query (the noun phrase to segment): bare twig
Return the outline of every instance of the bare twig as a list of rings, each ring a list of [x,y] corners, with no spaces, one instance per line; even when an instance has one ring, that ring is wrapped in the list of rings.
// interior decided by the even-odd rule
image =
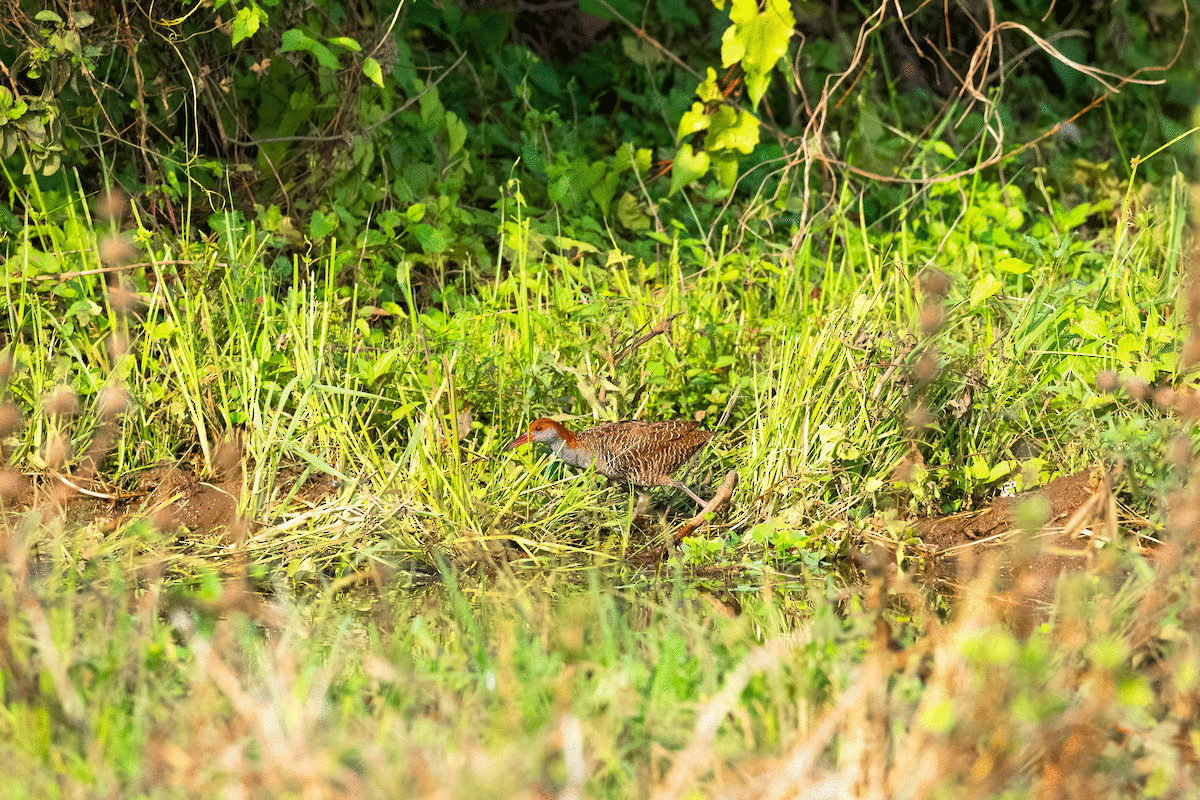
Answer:
[[[682,526],[673,536],[673,544],[678,544],[684,537],[689,535],[708,522],[708,515],[728,504],[739,481],[738,473],[734,470],[730,470],[726,475],[724,479],[712,497],[697,514]]]
[[[670,332],[673,320],[682,315],[683,312],[677,312],[655,324],[648,332],[640,336],[621,350],[613,359],[613,365],[617,364],[643,344],[649,341],[659,335]]]

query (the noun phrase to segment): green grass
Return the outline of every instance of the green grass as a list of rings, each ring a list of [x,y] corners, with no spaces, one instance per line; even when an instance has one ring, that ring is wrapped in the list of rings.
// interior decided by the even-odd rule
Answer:
[[[735,249],[707,259],[698,243],[678,237],[657,265],[597,253],[532,261],[522,247],[477,294],[443,286],[425,304],[383,317],[354,293],[353,255],[317,260],[281,284],[253,231],[216,242],[174,241],[87,217],[90,197],[45,193],[18,240],[6,241],[6,397],[26,420],[3,439],[6,483],[26,475],[40,486],[31,509],[6,490],[0,583],[0,746],[4,797],[244,797],[537,796],[667,797],[828,793],[885,796],[1181,795],[1194,786],[1197,663],[1194,515],[1189,427],[1159,407],[1096,389],[1102,370],[1186,389],[1194,379],[1179,358],[1188,319],[1178,294],[1185,186],[1179,181],[1134,216],[1132,234],[1103,217],[1045,208],[983,180],[925,198],[923,207],[885,234],[853,222],[851,200],[815,228],[790,259],[768,260]],[[985,505],[1014,472],[1031,485],[1125,454],[1123,495],[1173,543],[1151,554],[1137,549],[1133,523],[1048,595],[1026,581],[1038,549],[1020,537],[1003,558],[950,599],[912,577],[921,562],[900,518]],[[700,417],[720,434],[690,469],[709,489],[731,468],[742,478],[731,505],[665,563],[646,558],[680,523],[669,492],[658,492],[649,520],[633,520],[627,496],[532,452],[501,449],[530,419],[550,413],[576,419]],[[88,510],[58,513],[52,469],[114,497],[139,470],[167,459],[216,482],[229,441],[240,441],[242,525],[226,534],[162,528],[136,500],[111,524]],[[294,476],[327,475],[338,483],[314,507]],[[648,329],[677,313],[668,331],[639,342]],[[113,404],[105,388],[127,391],[130,405]]]

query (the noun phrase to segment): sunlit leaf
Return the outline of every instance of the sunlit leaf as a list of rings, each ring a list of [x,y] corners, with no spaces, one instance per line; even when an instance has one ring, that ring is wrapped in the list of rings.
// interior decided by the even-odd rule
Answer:
[[[255,34],[259,28],[261,20],[260,10],[250,5],[245,5],[237,11],[232,23],[232,44],[235,45]]]
[[[368,57],[364,60],[363,67],[363,72],[366,77],[382,89],[384,86],[381,67],[378,61],[372,57]]]
[[[970,306],[973,308],[977,307],[983,302],[997,293],[1002,289],[1002,284],[999,278],[993,274],[989,273],[982,276],[977,282],[971,291],[970,300]]]
[[[708,171],[710,164],[710,156],[705,152],[694,153],[691,144],[683,144],[676,153],[672,169],[672,179],[669,194],[673,195],[682,188],[702,177]]]

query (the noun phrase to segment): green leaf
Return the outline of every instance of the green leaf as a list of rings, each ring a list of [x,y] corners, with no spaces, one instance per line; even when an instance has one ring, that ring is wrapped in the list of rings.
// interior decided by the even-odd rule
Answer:
[[[464,146],[467,135],[467,129],[465,125],[457,115],[453,112],[447,111],[443,120],[443,124],[445,128],[448,140],[448,155],[453,156],[459,152]]]
[[[284,31],[281,38],[281,52],[289,52],[299,50],[307,51],[316,42],[301,31],[295,28]]]
[[[315,240],[320,240],[325,238],[336,230],[338,225],[338,218],[336,214],[332,212],[326,213],[318,208],[311,216],[308,228],[308,237]]]
[[[1147,706],[1155,700],[1155,693],[1144,676],[1138,675],[1131,675],[1118,682],[1117,691],[1119,701],[1122,705],[1136,707]]]
[[[996,265],[996,269],[1002,272],[1013,274],[1026,274],[1033,266],[1019,258],[1011,257],[1001,259]]]
[[[152,342],[164,340],[169,338],[176,332],[177,328],[175,323],[169,319],[151,326],[146,331],[146,336],[148,341]]]
[[[1005,225],[1007,230],[1016,231],[1020,229],[1024,224],[1024,214],[1020,208],[1013,207],[1006,210],[1004,218]]]
[[[590,243],[563,236],[550,236],[548,240],[563,251],[574,248],[579,251],[595,254],[599,252],[598,248]]]
[[[100,307],[88,298],[81,298],[72,303],[65,313],[66,316],[80,316],[84,321],[98,315],[103,311]]]
[[[740,61],[746,76],[746,84],[753,106],[757,106],[769,82],[768,75],[778,61],[785,56],[795,22],[788,0],[767,0],[765,9],[759,14],[757,0],[733,0],[730,15],[732,25],[722,36],[722,59],[725,69]]]
[[[734,109],[728,106],[721,106],[711,119],[710,131],[706,143],[706,150],[736,150],[744,154],[750,154],[759,141],[759,121],[747,112]]]
[[[618,184],[619,174],[616,170],[610,170],[604,176],[591,190],[591,197],[600,209],[602,215],[607,215]],[[604,163],[599,161],[595,163],[603,168]]]
[[[443,253],[447,247],[448,243],[444,234],[432,226],[426,223],[421,223],[413,227],[413,232],[425,253]]]
[[[1002,460],[992,467],[986,478],[986,482],[991,483],[1006,477],[1013,472],[1014,466],[1009,460]]]
[[[625,192],[619,200],[617,213],[618,219],[623,226],[632,231],[647,230],[650,226],[650,219],[641,209],[635,196],[630,192]]]
[[[720,184],[727,192],[732,190],[736,182],[739,164],[738,159],[733,153],[728,152],[716,153],[712,158],[712,168]]]
[[[352,52],[360,52],[362,48],[360,44],[354,39],[349,37],[339,36],[329,38],[328,42],[343,48]]]
[[[722,90],[718,82],[716,70],[711,67],[707,69],[707,78],[696,88],[696,95],[702,103],[718,102],[723,99]]]
[[[236,45],[243,40],[252,36],[256,33],[262,20],[260,16],[261,10],[248,5],[238,10],[232,24],[232,44]]]
[[[974,480],[981,481],[985,479],[990,473],[990,469],[986,461],[980,456],[977,455],[972,457],[965,469],[966,475]]]
[[[1002,288],[1002,284],[999,278],[994,275],[989,273],[981,277],[972,290],[969,301],[972,308],[978,307],[984,301],[999,292]]]
[[[631,61],[643,69],[647,68],[654,69],[665,62],[666,58],[658,48],[643,38],[629,35],[621,37],[621,46],[623,54]]]
[[[633,165],[638,175],[648,175],[651,165],[653,161],[653,152],[648,148],[640,148],[635,151]]]
[[[1166,767],[1159,765],[1153,769],[1146,779],[1142,793],[1146,798],[1155,798],[1164,796],[1171,789],[1171,775],[1175,774],[1173,768],[1169,773]]]
[[[281,52],[306,51],[313,55],[321,66],[334,70],[338,69],[339,63],[337,59],[325,45],[313,39],[301,31],[293,28],[284,32],[281,38]]]
[[[748,19],[748,15],[739,11],[740,7],[748,5],[753,6],[753,11],[757,12],[757,6],[752,2],[748,4],[743,0],[733,0],[730,17],[734,24],[725,30],[722,36],[722,45],[721,52],[723,68],[727,69],[744,58],[746,50],[746,45],[744,39],[738,35],[739,23]]]
[[[564,205],[566,211],[572,211],[581,199],[579,189],[572,175],[567,174],[559,177],[550,183],[547,189],[548,200],[557,205]]]
[[[954,161],[958,156],[950,145],[943,141],[939,140],[933,142],[932,147],[934,152],[951,161]]]
[[[580,192],[588,192],[601,181],[606,173],[606,165],[601,161],[594,162],[590,165],[580,159],[573,167],[572,173],[578,184]]]
[[[1111,336],[1111,331],[1104,317],[1093,309],[1085,307],[1076,308],[1078,316],[1073,321],[1073,325],[1081,330],[1089,337],[1099,340],[1108,340]]]
[[[376,360],[369,363],[365,371],[368,382],[373,383],[391,373],[398,357],[402,356],[403,350],[396,348],[386,352]]]
[[[770,77],[769,73],[750,72],[746,74],[745,80],[748,93],[756,107],[759,100],[764,94],[770,82]]]
[[[613,171],[620,173],[632,167],[634,162],[634,149],[631,143],[626,142],[619,147],[613,157]]]
[[[1130,333],[1126,333],[1119,338],[1118,342],[1115,357],[1118,364],[1125,365],[1132,365],[1141,355],[1141,341],[1139,337]]]
[[[368,57],[364,60],[363,67],[363,72],[366,77],[382,89],[384,87],[381,67],[378,61],[372,57]]]
[[[1081,203],[1064,213],[1057,216],[1060,227],[1063,231],[1068,231],[1073,230],[1083,224],[1092,212],[1093,208],[1092,204],[1088,203]]]
[[[55,12],[48,10],[44,10],[37,13],[34,18],[36,21],[43,22],[52,22],[61,25],[63,21],[61,17]]]
[[[691,144],[684,144],[679,148],[674,159],[672,170],[672,180],[669,195],[674,195],[677,191],[703,176],[708,171],[710,164],[710,158],[707,152],[694,153]]]
[[[41,119],[33,117],[26,121],[24,128],[26,135],[34,145],[43,145],[46,140],[46,136],[45,127]]]
[[[704,104],[695,101],[689,111],[685,112],[681,118],[676,135],[676,143],[691,134],[708,128],[712,118],[706,113]]]
[[[1020,646],[1012,634],[1005,630],[992,628],[983,630],[969,637],[961,646],[964,657],[977,664],[994,665],[1012,665],[1020,655]]]

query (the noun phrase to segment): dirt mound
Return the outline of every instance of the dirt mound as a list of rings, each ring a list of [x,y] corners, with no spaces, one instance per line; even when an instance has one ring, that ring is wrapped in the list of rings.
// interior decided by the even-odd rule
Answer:
[[[914,525],[913,530],[922,542],[941,553],[968,545],[1001,538],[1019,529],[1018,513],[1021,506],[1035,496],[1043,497],[1049,506],[1044,528],[1051,530],[1061,526],[1087,506],[1088,510],[1102,510],[1111,496],[1106,473],[1099,469],[1089,469],[1071,475],[1056,478],[1040,489],[1015,496],[998,498],[991,506],[984,509],[943,517],[921,519]],[[1077,520],[1076,529],[1092,520],[1090,514],[1086,520]],[[1069,535],[1067,545],[1079,538]]]
[[[96,524],[109,531],[134,518],[149,518],[160,531],[183,530],[201,537],[224,534],[240,522],[244,480],[240,465],[220,471],[214,476],[201,476],[182,463],[168,462],[133,471],[113,484],[96,480],[80,486],[70,478],[53,472],[28,475],[8,475],[13,490],[5,493],[4,511],[21,514],[36,507],[61,517],[71,524]],[[299,465],[279,468],[274,478],[277,494],[303,504],[313,505],[337,490],[339,481],[325,474],[306,475]]]
[[[992,587],[992,601],[1007,608],[1004,615],[1017,633],[1026,636],[1037,623],[1045,619],[1045,610],[1053,600],[1058,578],[1066,572],[1104,568],[1103,548],[1120,536],[1117,508],[1108,473],[1100,466],[1071,475],[1059,477],[1038,490],[1000,499],[984,510],[916,521],[911,530],[926,548],[926,579],[932,581],[940,593],[955,594],[984,575]]]

